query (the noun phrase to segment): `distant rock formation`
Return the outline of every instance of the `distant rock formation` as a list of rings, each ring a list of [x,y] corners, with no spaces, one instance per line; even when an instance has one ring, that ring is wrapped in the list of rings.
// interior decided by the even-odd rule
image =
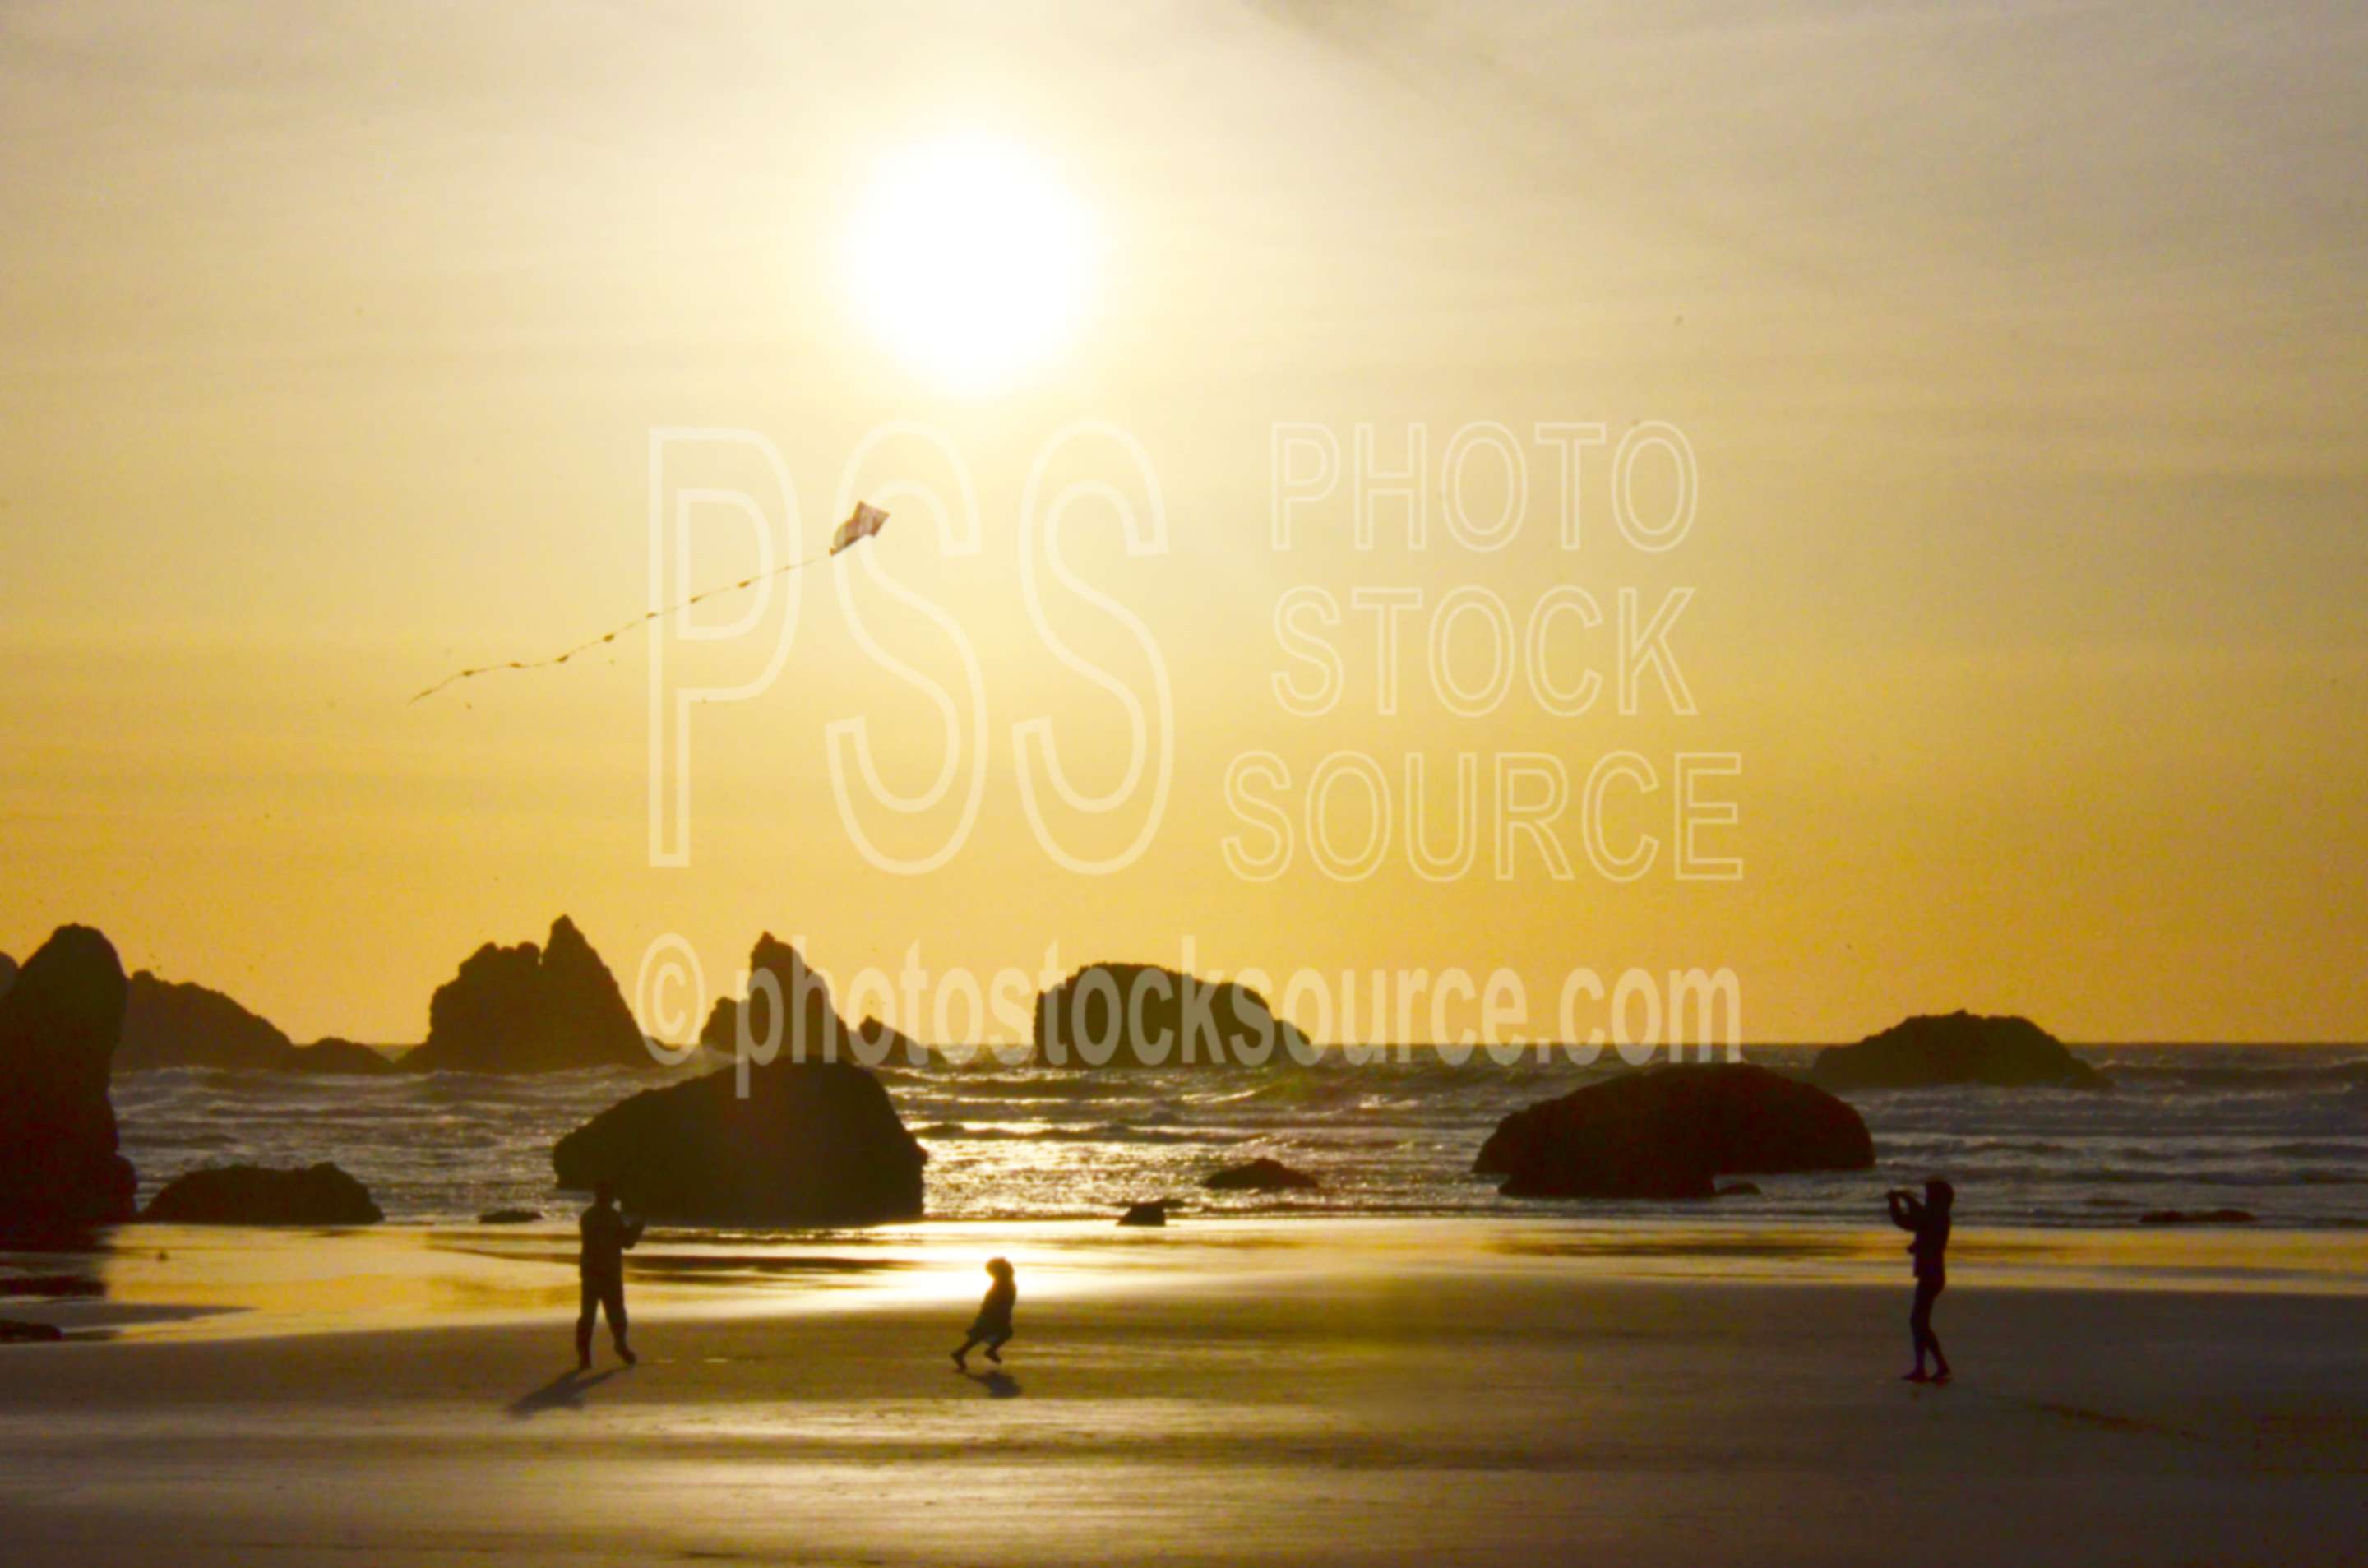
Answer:
[[[337,1037],[327,1037],[311,1045],[295,1047],[279,1070],[321,1074],[379,1075],[402,1070],[397,1062],[381,1050]]]
[[[860,1048],[853,1053],[858,1062],[873,1065],[896,1064],[915,1065],[927,1062],[928,1052],[909,1036],[876,1017],[867,1017],[855,1032]]]
[[[1713,1196],[1721,1199],[1741,1197],[1757,1197],[1762,1195],[1762,1190],[1757,1183],[1748,1181],[1719,1184]]]
[[[333,1164],[324,1162],[306,1168],[284,1169],[239,1165],[190,1171],[165,1185],[140,1215],[144,1221],[188,1224],[357,1226],[379,1223],[384,1216],[363,1184]]]
[[[1500,1191],[1508,1196],[1635,1199],[1706,1199],[1714,1195],[1719,1175],[1869,1169],[1874,1162],[1871,1135],[1856,1110],[1827,1092],[1749,1063],[1669,1066],[1623,1074],[1506,1116],[1484,1145],[1474,1165],[1474,1173],[1505,1176]]]
[[[313,1047],[297,1047],[280,1028],[223,994],[197,983],[169,982],[142,970],[130,980],[124,1024],[114,1063],[116,1073],[131,1073],[181,1067],[245,1071],[378,1074],[396,1070],[387,1057],[344,1040],[325,1040]]]
[[[168,982],[143,969],[130,977],[122,1034],[115,1056],[115,1071],[128,1074],[168,1067],[199,1067],[233,1070],[273,1070],[280,1068],[296,1047],[279,1028],[224,994],[196,983]]]
[[[1158,966],[1104,962],[1084,967],[1036,999],[1034,1043],[1040,1061],[1053,1066],[1265,1065],[1314,1060],[1314,1047],[1301,1030],[1274,1015],[1265,998],[1255,990],[1233,982],[1213,983]]]
[[[1261,1157],[1246,1164],[1224,1168],[1202,1179],[1201,1186],[1206,1189],[1262,1191],[1313,1190],[1320,1187],[1320,1182],[1313,1175],[1295,1169],[1269,1157]]]
[[[632,1096],[560,1140],[552,1158],[559,1186],[581,1191],[611,1181],[624,1207],[642,1216],[679,1222],[797,1226],[859,1224],[918,1217],[922,1211],[924,1150],[905,1128],[879,1080],[853,1063],[781,1061],[750,1071],[747,1097],[738,1096],[735,1068]]]
[[[0,1317],[0,1344],[34,1343],[55,1343],[63,1341],[64,1336],[62,1329],[54,1324]]]
[[[570,919],[560,916],[541,949],[531,942],[506,948],[488,942],[462,963],[455,978],[438,989],[431,1001],[427,1041],[401,1058],[404,1070],[529,1074],[599,1066],[655,1064],[615,979]]]
[[[1117,1222],[1121,1227],[1161,1228],[1167,1225],[1167,1204],[1165,1199],[1133,1203],[1128,1207]]]
[[[123,1024],[127,983],[116,951],[102,934],[85,926],[62,926],[24,964],[0,1002],[0,1237],[21,1244],[69,1239],[86,1228],[131,1219],[136,1193],[135,1172],[118,1152],[118,1131],[108,1091],[112,1057]]]
[[[1834,1091],[1885,1089],[1961,1085],[2105,1088],[2110,1083],[2093,1067],[2075,1058],[2061,1042],[2025,1017],[1978,1016],[1961,1010],[1946,1016],[1916,1016],[1852,1045],[1829,1048],[1817,1053],[1811,1071],[1811,1081]]]
[[[766,932],[756,942],[749,957],[749,994],[746,1000],[721,998],[714,1005],[699,1038],[709,1049],[735,1059],[745,1021],[747,1040],[761,1053],[769,1045],[780,1061],[817,1060],[846,1048],[845,1026],[833,1006],[826,983],[808,966],[795,948]],[[786,1010],[788,1024],[776,1033],[774,1006],[777,999]]]
[[[519,1208],[504,1208],[483,1212],[478,1217],[478,1223],[484,1225],[511,1225],[535,1222],[541,1219],[541,1211],[535,1210]]]

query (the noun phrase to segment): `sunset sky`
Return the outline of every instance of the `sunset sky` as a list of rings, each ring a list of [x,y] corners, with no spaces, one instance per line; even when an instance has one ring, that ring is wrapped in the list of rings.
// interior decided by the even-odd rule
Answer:
[[[301,1038],[420,1039],[429,994],[481,940],[533,938],[568,912],[627,983],[652,941],[679,933],[723,990],[759,929],[803,938],[816,964],[995,968],[1198,954],[1204,970],[1515,969],[1543,1006],[1568,968],[1733,968],[1751,1040],[1854,1039],[1917,1010],[2021,1011],[2072,1040],[2368,1038],[2368,325],[2367,21],[2357,6],[1836,4],[629,6],[376,6],[323,30],[302,6],[0,6],[0,948],[20,958],[65,920],[100,926],[131,965],[224,988]],[[648,607],[653,427],[745,428],[777,446],[796,489],[799,549],[827,540],[857,444],[892,420],[932,426],[964,460],[983,528],[975,554],[947,547],[912,498],[874,544],[803,576],[796,640],[769,690],[693,714],[689,864],[650,864],[648,645],[405,699],[455,667],[552,653]],[[1443,790],[1462,752],[1564,756],[1575,787],[1607,752],[1637,752],[1664,776],[1649,804],[1621,795],[1616,834],[1671,835],[1668,773],[1680,751],[1740,754],[1737,882],[1601,877],[1565,823],[1571,881],[1525,858],[1434,883],[1407,867],[1403,822],[1370,881],[1233,875],[1226,769],[1246,752],[1282,756],[1297,782],[1338,750],[1368,753],[1401,790],[1410,752]],[[1128,757],[1122,703],[1051,649],[1025,598],[1023,495],[1047,438],[1080,420],[1129,432],[1155,472],[1168,548],[1131,556],[1112,518],[1081,506],[1062,538],[1074,574],[1140,619],[1173,683],[1170,799],[1148,852],[1112,876],[1064,870],[1037,843],[1015,775],[1013,726],[1047,719],[1080,790],[1113,790]],[[1485,588],[1521,619],[1553,585],[1693,596],[1668,640],[1699,711],[1682,717],[1648,676],[1639,713],[1549,714],[1520,678],[1497,712],[1459,718],[1429,691],[1418,640],[1440,595]],[[889,784],[921,791],[944,761],[937,709],[864,645],[961,691],[951,624],[976,655],[988,722],[977,826],[941,869],[901,877],[866,863],[834,803],[825,726],[862,716]],[[1273,428],[1372,426],[1386,466],[1428,432],[1431,538],[1356,548],[1344,490],[1271,540]],[[1314,719],[1278,704],[1277,605],[1298,586],[1422,589],[1398,713],[1377,712],[1370,619],[1342,624],[1343,698]],[[1678,426],[1699,464],[1696,520],[1677,549],[1646,554],[1611,525],[1607,466],[1627,428]],[[1445,537],[1437,471],[1456,432],[1486,422],[1521,438],[1529,495],[1511,545],[1481,554]],[[1044,627],[1146,695],[1149,666],[1121,620],[1053,585]],[[1549,422],[1605,426],[1581,469],[1582,544],[1563,550]],[[911,441],[875,452],[852,491],[953,482]],[[693,589],[748,574],[747,542],[722,522],[694,538]],[[741,679],[761,658],[665,634],[678,670]],[[949,320],[933,294],[952,264],[992,285]],[[915,846],[946,835],[954,802],[880,831]],[[1564,625],[1565,681],[1612,641]],[[1143,813],[1069,831],[1104,853]],[[1637,507],[1667,512],[1673,486],[1648,464]],[[1071,455],[1053,482],[1120,472]],[[951,147],[954,178],[909,173]]]

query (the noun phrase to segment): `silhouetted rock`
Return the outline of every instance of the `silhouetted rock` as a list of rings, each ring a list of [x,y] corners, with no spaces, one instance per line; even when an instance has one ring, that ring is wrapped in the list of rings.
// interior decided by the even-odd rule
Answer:
[[[105,936],[85,926],[62,926],[23,966],[0,1003],[0,1237],[18,1242],[63,1241],[86,1228],[131,1219],[137,1181],[131,1166],[118,1153],[118,1133],[108,1093],[111,1061],[123,1020],[127,983],[119,959]]]
[[[748,1096],[738,1096],[734,1068],[632,1096],[559,1141],[552,1160],[560,1187],[582,1190],[610,1180],[625,1208],[647,1217],[687,1222],[779,1225],[855,1224],[917,1217],[922,1210],[922,1168],[928,1155],[906,1130],[878,1079],[852,1063],[780,1061],[750,1071]]]
[[[867,1017],[855,1032],[859,1048],[852,1053],[854,1060],[865,1065],[916,1064],[927,1061],[927,1051],[909,1036],[876,1017]]]
[[[1164,1199],[1131,1204],[1117,1222],[1121,1227],[1164,1227],[1167,1223],[1167,1206]]]
[[[313,1047],[297,1047],[282,1030],[225,994],[197,983],[169,982],[143,970],[130,979],[124,1024],[113,1067],[118,1074],[190,1066],[216,1070],[377,1074],[395,1070],[388,1058],[347,1041],[327,1040]]]
[[[54,1324],[0,1317],[0,1344],[36,1343],[54,1343],[63,1341],[63,1332]]]
[[[335,1075],[381,1075],[402,1070],[394,1060],[381,1050],[337,1037],[328,1037],[307,1046],[293,1047],[281,1070],[307,1074]]]
[[[1202,1179],[1201,1186],[1206,1189],[1271,1191],[1317,1189],[1321,1185],[1315,1176],[1290,1167],[1272,1158],[1261,1157],[1247,1164],[1224,1168]]]
[[[478,1223],[488,1225],[507,1225],[534,1222],[542,1218],[540,1210],[518,1208],[504,1208],[481,1213],[478,1217]]]
[[[1962,1010],[1946,1016],[1917,1016],[1855,1044],[1826,1049],[1816,1057],[1810,1076],[1819,1085],[1838,1091],[1903,1088],[1959,1085],[2104,1088],[2109,1083],[2095,1068],[2077,1059],[2054,1037],[2027,1019],[2009,1016],[1976,1016]]]
[[[427,1041],[405,1055],[399,1065],[408,1070],[525,1074],[599,1066],[655,1064],[614,977],[564,915],[554,923],[542,948],[530,942],[506,948],[489,942],[463,962],[454,979],[437,990],[431,1001]]]
[[[6,953],[0,953],[0,995],[4,995],[15,981],[18,969],[17,961]]]
[[[115,1072],[129,1073],[172,1067],[199,1067],[233,1070],[276,1070],[282,1067],[295,1046],[280,1029],[224,994],[196,983],[168,982],[143,969],[131,976],[122,1033],[114,1060]]]
[[[1758,1184],[1747,1180],[1719,1185],[1713,1196],[1720,1199],[1738,1197],[1761,1196],[1762,1190]]]
[[[190,1171],[165,1185],[141,1213],[145,1221],[194,1224],[355,1226],[378,1223],[384,1216],[363,1184],[331,1163],[319,1163],[308,1168],[284,1169],[239,1165]]]
[[[713,1006],[699,1038],[703,1045],[736,1060],[745,1021],[747,1042],[761,1053],[769,1044],[775,1059],[782,1061],[818,1060],[847,1046],[845,1026],[834,1008],[825,980],[810,969],[795,948],[766,932],[755,943],[749,959],[749,995],[745,1001],[721,997]],[[787,1024],[776,1029],[775,1001],[786,1008]]]
[[[700,1029],[700,1044],[735,1065],[700,1079],[634,1096],[564,1138],[553,1153],[562,1186],[581,1188],[611,1178],[626,1206],[644,1214],[679,1221],[783,1224],[862,1223],[919,1215],[925,1153],[861,1062],[904,1051],[906,1038],[874,1018],[851,1031],[836,1010],[826,981],[793,947],[768,932],[751,949],[746,997],[719,999]],[[743,1048],[747,1051],[747,1096],[738,1095]]]
[[[1108,962],[1087,965],[1036,999],[1033,1037],[1039,1059],[1052,1066],[1261,1065],[1313,1060],[1315,1051],[1304,1033],[1275,1016],[1260,993],[1234,982],[1213,983],[1158,966]]]
[[[2140,1216],[2140,1223],[2149,1225],[2209,1225],[2253,1223],[2257,1217],[2249,1211],[2228,1207],[2208,1210],[2168,1210],[2148,1211]]]
[[[1710,1198],[1719,1175],[1869,1169],[1874,1161],[1871,1136],[1856,1110],[1829,1094],[1753,1064],[1676,1065],[1624,1074],[1512,1113],[1501,1121],[1474,1161],[1475,1173],[1505,1176],[1500,1190],[1508,1196],[1654,1199]]]

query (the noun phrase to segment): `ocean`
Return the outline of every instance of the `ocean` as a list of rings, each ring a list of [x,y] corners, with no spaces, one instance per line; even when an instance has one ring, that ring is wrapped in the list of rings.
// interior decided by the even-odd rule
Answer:
[[[1658,1221],[1703,1213],[1704,1205],[1514,1200],[1469,1171],[1479,1144],[1505,1113],[1622,1069],[1619,1063],[1445,1062],[1424,1051],[1407,1060],[1245,1070],[1007,1068],[985,1062],[880,1070],[903,1118],[930,1153],[926,1198],[930,1218],[1024,1220],[1112,1216],[1130,1201],[1164,1197],[1224,1214],[1411,1215],[1579,1213]],[[2264,1226],[2331,1230],[2368,1224],[2368,1047],[2191,1045],[2079,1047],[2112,1080],[2109,1093],[1968,1087],[1852,1095],[1874,1136],[1879,1168],[1848,1176],[1757,1176],[1760,1196],[1717,1201],[1719,1218],[1861,1225],[1879,1214],[1881,1189],[1943,1173],[1958,1186],[1961,1223],[2096,1227],[2135,1224],[2149,1210],[2244,1209]],[[566,1210],[551,1180],[550,1150],[558,1137],[624,1096],[675,1074],[608,1069],[518,1078],[456,1074],[337,1079],[182,1069],[119,1076],[112,1089],[125,1148],[147,1194],[187,1168],[238,1161],[286,1165],[332,1160],[363,1180],[393,1221],[455,1222],[498,1207]],[[1317,1176],[1321,1190],[1281,1195],[1201,1192],[1198,1179],[1219,1165],[1269,1154]],[[1781,1070],[1805,1068],[1815,1048],[1747,1048],[1743,1059]]]

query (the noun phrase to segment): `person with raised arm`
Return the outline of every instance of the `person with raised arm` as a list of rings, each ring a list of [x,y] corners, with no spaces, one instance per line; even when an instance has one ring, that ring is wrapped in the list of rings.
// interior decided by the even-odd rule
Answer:
[[[579,1224],[582,1241],[579,1261],[581,1305],[575,1334],[579,1372],[590,1369],[592,1336],[597,1315],[605,1311],[617,1354],[629,1367],[638,1360],[627,1342],[628,1322],[623,1295],[622,1253],[637,1244],[644,1227],[641,1221],[628,1221],[617,1209],[613,1187],[606,1181],[597,1184],[594,1203],[584,1211]]]
[[[1953,1187],[1946,1179],[1932,1176],[1926,1183],[1922,1200],[1906,1189],[1893,1189],[1886,1194],[1891,1221],[1913,1235],[1907,1249],[1912,1258],[1916,1288],[1909,1320],[1915,1361],[1904,1381],[1945,1384],[1952,1378],[1950,1366],[1930,1322],[1933,1307],[1946,1284],[1945,1254],[1951,1232]],[[1929,1375],[1925,1367],[1928,1350],[1935,1368]]]

